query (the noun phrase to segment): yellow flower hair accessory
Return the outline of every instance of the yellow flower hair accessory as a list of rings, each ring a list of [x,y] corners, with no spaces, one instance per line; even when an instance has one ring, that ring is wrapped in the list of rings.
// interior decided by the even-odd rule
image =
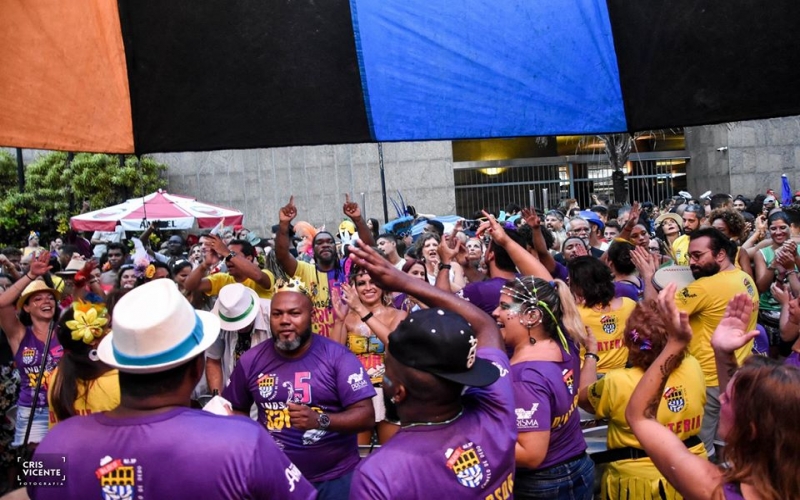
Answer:
[[[101,305],[83,303],[79,303],[74,308],[74,319],[66,322],[66,326],[71,330],[71,336],[74,341],[82,341],[86,344],[91,344],[97,339],[103,336],[105,332],[105,326],[108,322],[106,316],[106,309]],[[98,312],[98,306],[103,308]]]
[[[154,277],[156,270],[155,266],[153,264],[149,264],[151,265],[148,265],[144,272],[144,274],[147,279],[151,279]]]

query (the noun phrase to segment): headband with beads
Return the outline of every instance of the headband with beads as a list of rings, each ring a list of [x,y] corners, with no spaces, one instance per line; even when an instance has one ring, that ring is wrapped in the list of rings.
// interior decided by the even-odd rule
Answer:
[[[556,326],[559,339],[565,351],[569,351],[568,345],[560,324],[548,304],[538,298],[538,291],[535,285],[530,291],[520,278],[516,276],[515,280],[525,292],[519,292],[510,287],[504,285],[501,290],[502,293],[518,301],[527,306],[525,313],[527,313],[532,309],[543,308],[549,315]]]

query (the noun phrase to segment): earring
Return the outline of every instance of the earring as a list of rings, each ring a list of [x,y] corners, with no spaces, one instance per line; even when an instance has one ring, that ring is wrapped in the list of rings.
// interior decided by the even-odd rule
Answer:
[[[537,341],[536,340],[535,338],[529,336],[529,339],[530,345],[535,345]]]
[[[88,354],[89,359],[94,362],[99,361],[99,357],[96,349],[92,349]]]
[[[396,397],[391,397],[390,400],[393,404],[397,404],[397,402]]]

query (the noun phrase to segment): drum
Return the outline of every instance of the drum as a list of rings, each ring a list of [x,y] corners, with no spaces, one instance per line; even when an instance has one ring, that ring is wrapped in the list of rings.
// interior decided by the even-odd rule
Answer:
[[[653,283],[657,290],[661,290],[671,283],[675,284],[678,290],[680,290],[694,281],[695,279],[689,266],[672,265],[663,267],[657,270],[653,277]]]

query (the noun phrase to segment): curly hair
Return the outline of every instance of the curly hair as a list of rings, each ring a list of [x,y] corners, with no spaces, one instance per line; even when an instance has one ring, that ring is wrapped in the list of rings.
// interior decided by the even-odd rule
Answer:
[[[573,259],[568,263],[569,281],[570,287],[575,295],[583,298],[585,307],[589,308],[600,305],[604,307],[608,306],[615,296],[614,277],[609,267],[593,256],[581,256]]]
[[[717,208],[712,211],[709,216],[709,224],[713,224],[714,221],[718,219],[722,220],[725,224],[732,239],[742,241],[746,236],[745,232],[746,228],[746,222],[743,216],[736,210],[732,208]]]
[[[627,319],[623,343],[628,349],[628,364],[646,371],[666,346],[668,338],[667,327],[665,321],[652,304],[645,304],[639,303]],[[682,362],[688,351],[688,345],[679,355],[679,362],[676,367]],[[642,349],[643,341],[649,341],[650,349]]]

